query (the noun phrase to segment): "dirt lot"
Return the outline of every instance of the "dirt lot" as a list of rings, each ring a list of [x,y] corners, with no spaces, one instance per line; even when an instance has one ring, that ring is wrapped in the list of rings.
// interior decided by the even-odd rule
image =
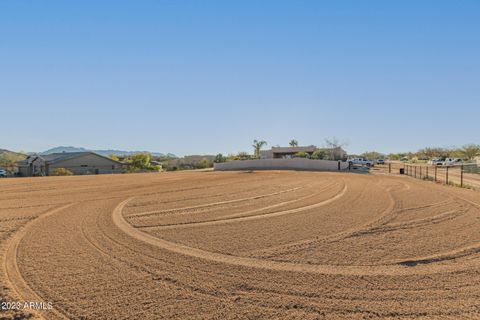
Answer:
[[[0,245],[3,262],[0,277],[0,294],[3,301],[41,301],[53,303],[53,310],[1,311],[4,317],[29,316],[56,319],[68,318],[77,319],[299,319],[480,319],[480,192],[438,185],[407,177],[378,174],[289,172],[185,172],[177,173],[0,179]]]

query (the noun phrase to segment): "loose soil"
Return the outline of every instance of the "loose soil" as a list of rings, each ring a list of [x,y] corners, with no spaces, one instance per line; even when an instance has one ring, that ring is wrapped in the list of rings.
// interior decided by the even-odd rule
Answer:
[[[53,310],[35,310],[1,311],[0,317],[11,318],[78,319],[422,319],[480,319],[480,192],[438,185],[404,176],[377,174],[265,171],[260,172],[196,172],[4,179],[0,180],[0,247],[3,267],[0,273],[0,297],[2,301],[41,301],[53,303]]]

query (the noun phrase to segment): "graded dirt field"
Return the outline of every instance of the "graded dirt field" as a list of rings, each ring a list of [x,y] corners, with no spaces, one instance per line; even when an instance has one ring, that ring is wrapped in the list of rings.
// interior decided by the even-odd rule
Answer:
[[[35,301],[52,302],[53,310],[2,311],[0,317],[29,316],[50,319],[386,319],[480,319],[480,192],[438,185],[403,176],[376,174],[265,171],[261,172],[194,172],[4,179],[0,180],[0,243],[2,263],[0,294],[3,301]]]

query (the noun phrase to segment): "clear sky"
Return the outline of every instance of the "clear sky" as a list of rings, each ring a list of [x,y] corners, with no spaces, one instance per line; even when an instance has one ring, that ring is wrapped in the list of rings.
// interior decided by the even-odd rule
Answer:
[[[368,150],[387,152],[414,150],[427,146],[449,146],[480,142],[480,1],[426,1],[340,1],[301,0],[223,1],[159,1],[41,1],[0,1],[0,148],[29,151],[40,151],[60,145],[104,149],[109,148],[171,152],[179,155],[249,151],[253,139],[267,140],[268,145],[286,145],[293,137],[303,144],[323,145],[324,139],[335,136],[348,143],[347,152],[356,153]]]

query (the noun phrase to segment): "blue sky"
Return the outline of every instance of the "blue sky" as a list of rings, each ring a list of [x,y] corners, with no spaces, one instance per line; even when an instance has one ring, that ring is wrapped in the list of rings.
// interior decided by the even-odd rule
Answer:
[[[293,137],[303,144],[323,145],[325,139],[335,136],[348,143],[347,150],[354,153],[370,150],[389,152],[414,150],[427,146],[449,146],[480,142],[480,1],[305,1],[239,1],[18,1],[0,1],[0,147],[13,150],[40,151],[59,145],[156,151],[189,154],[249,151],[252,139],[266,140],[269,145],[285,145]]]

